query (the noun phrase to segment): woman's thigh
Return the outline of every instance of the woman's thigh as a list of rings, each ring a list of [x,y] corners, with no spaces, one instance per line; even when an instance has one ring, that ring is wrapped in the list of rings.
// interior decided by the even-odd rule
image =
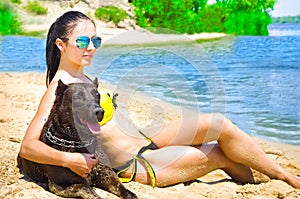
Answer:
[[[156,175],[157,186],[166,186],[182,182],[193,180],[206,174],[220,167],[227,159],[217,145],[213,144],[205,145],[198,148],[194,147],[186,146],[172,146],[166,147],[146,153],[143,156],[151,165]],[[141,183],[147,184],[151,184],[151,179],[147,171],[143,162],[138,162],[136,175],[135,180]],[[126,174],[127,176],[131,174],[129,170]]]
[[[176,145],[187,145],[185,146],[194,145],[200,145],[204,143],[213,141],[217,141],[220,135],[224,122],[229,121],[221,114],[216,113],[214,114],[203,114],[191,117],[188,117],[177,120],[167,124],[163,127],[158,129],[148,130],[147,134],[156,145],[160,148],[165,146]]]

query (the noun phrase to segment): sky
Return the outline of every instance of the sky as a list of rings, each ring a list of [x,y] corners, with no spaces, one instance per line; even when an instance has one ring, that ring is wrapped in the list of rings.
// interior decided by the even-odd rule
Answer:
[[[300,15],[300,0],[277,0],[277,2],[274,7],[274,9],[271,13],[271,15],[275,17],[284,16],[291,16]]]

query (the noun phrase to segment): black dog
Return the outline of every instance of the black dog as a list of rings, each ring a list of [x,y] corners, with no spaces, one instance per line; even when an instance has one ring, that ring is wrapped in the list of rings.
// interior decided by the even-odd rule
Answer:
[[[104,153],[96,138],[96,134],[100,132],[100,127],[98,122],[102,120],[104,112],[99,103],[101,94],[97,91],[98,81],[96,78],[92,84],[77,83],[66,85],[61,81],[58,82],[58,86],[56,92],[56,98],[48,119],[43,128],[40,138],[41,141],[54,148],[61,151],[72,152],[87,153],[94,154],[94,157],[98,160],[98,164],[94,167],[87,178],[83,178],[73,172],[67,168],[51,165],[39,164],[22,158],[18,155],[18,167],[28,176],[34,180],[42,182],[48,182],[49,190],[57,195],[65,197],[81,197],[86,199],[99,198],[91,186],[94,186],[110,192],[122,198],[129,199],[138,197],[136,195],[124,187],[112,169],[107,157]]]

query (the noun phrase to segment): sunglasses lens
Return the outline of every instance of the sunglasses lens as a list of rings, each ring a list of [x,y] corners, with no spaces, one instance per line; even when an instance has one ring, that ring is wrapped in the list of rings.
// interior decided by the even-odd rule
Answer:
[[[85,48],[89,45],[90,39],[89,37],[85,36],[81,36],[77,38],[76,41],[77,47],[81,49]],[[93,40],[92,41],[95,48],[99,48],[101,44],[101,38],[99,37],[95,37],[91,39]]]
[[[85,48],[89,45],[90,39],[90,38],[85,36],[81,36],[77,38],[76,41],[77,47],[81,49]]]
[[[95,48],[99,48],[101,45],[101,38],[99,37],[94,37],[92,40],[93,43]]]

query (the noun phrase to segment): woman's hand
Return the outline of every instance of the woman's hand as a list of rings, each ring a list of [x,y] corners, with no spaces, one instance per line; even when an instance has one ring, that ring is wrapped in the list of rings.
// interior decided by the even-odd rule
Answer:
[[[98,160],[94,158],[94,156],[93,154],[81,153],[68,153],[67,156],[65,164],[65,167],[67,167],[75,173],[84,178],[86,178],[90,172],[91,172],[93,167],[98,163]]]

